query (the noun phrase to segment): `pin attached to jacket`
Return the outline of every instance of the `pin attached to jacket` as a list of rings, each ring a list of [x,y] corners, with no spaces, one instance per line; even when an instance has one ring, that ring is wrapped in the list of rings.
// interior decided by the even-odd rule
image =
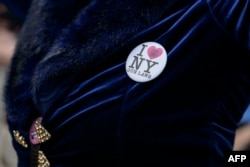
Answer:
[[[159,76],[163,71],[166,65],[167,61],[167,53],[165,49],[161,44],[154,42],[146,42],[139,45],[131,51],[127,59],[126,64],[126,71],[129,77],[133,80],[137,82],[147,82],[152,80]]]

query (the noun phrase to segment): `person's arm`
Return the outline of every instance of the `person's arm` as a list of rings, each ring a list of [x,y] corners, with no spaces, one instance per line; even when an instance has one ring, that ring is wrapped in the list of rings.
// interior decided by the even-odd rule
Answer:
[[[237,131],[236,132],[235,142],[234,145],[234,150],[250,150],[250,122],[249,124],[245,124],[239,127]]]
[[[234,146],[234,150],[250,150],[250,105],[249,105],[242,118],[240,122],[239,123],[239,127],[236,132],[236,134]]]

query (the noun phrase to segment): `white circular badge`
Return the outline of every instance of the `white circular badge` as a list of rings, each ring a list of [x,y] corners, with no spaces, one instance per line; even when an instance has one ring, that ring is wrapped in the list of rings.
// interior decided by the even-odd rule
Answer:
[[[133,80],[137,82],[146,82],[154,79],[160,75],[164,69],[166,65],[167,61],[167,53],[164,47],[158,43],[154,42],[146,42],[139,45],[131,51],[127,59],[126,64],[126,71],[129,77]]]

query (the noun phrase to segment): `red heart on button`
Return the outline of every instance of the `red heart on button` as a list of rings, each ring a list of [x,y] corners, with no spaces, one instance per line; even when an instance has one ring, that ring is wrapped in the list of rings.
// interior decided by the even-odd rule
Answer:
[[[147,51],[148,55],[150,59],[154,59],[161,56],[163,52],[163,49],[161,48],[157,48],[154,46],[150,46]]]

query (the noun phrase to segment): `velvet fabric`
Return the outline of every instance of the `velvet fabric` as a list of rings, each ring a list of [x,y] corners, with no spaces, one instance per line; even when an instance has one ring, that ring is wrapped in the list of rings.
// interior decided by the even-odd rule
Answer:
[[[29,134],[29,129],[34,119],[39,116],[43,117],[42,125],[51,133],[51,139],[41,145],[41,149],[53,167],[101,166],[118,167],[136,166],[217,167],[223,166],[224,158],[224,152],[231,150],[237,125],[249,103],[250,97],[250,29],[249,14],[250,2],[246,0],[239,1],[217,0],[161,1],[123,0],[119,1],[109,0],[90,0],[86,1],[74,0],[33,0],[20,35],[15,54],[12,60],[5,91],[5,100],[8,112],[8,120],[10,131],[17,130],[28,140]],[[158,42],[166,49],[168,58],[166,68],[156,79],[143,83],[133,81],[126,74],[125,65],[127,57],[132,50],[138,45],[150,41]],[[19,167],[28,167],[30,162],[30,150],[24,148],[13,140],[13,144],[19,157]]]

